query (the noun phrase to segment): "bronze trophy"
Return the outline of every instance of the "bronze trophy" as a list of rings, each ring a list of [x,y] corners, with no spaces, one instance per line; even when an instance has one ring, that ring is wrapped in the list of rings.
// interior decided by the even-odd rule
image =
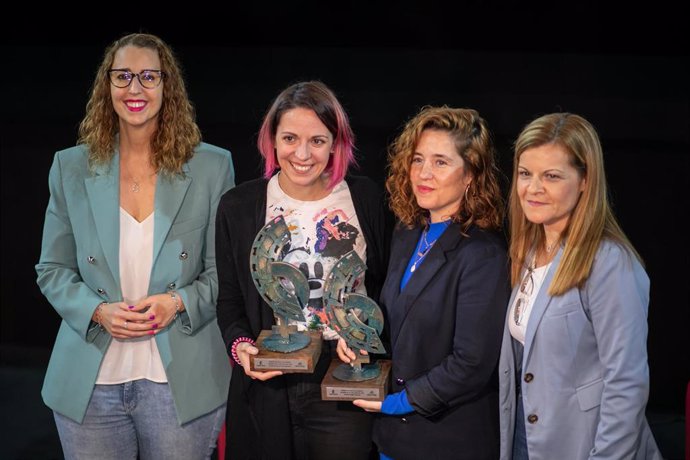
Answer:
[[[369,353],[386,353],[385,348],[379,336],[383,330],[384,318],[379,306],[369,297],[352,292],[358,279],[366,271],[366,266],[355,251],[350,251],[339,260],[326,278],[324,286],[324,304],[330,327],[335,330],[354,352],[357,358],[348,365],[337,359],[333,360],[321,385],[322,400],[346,400],[365,399],[381,401],[386,396],[391,366],[390,360],[380,360],[371,363],[370,354],[362,355],[359,350],[365,350]],[[366,318],[366,324],[359,318],[358,314]]]
[[[291,264],[282,261],[284,248],[291,240],[290,231],[282,216],[278,216],[265,225],[256,235],[250,254],[250,270],[255,286],[262,297],[273,310],[277,323],[269,330],[262,330],[256,342],[259,354],[251,357],[251,370],[263,371],[280,370],[286,373],[312,373],[321,351],[321,333],[316,331],[297,331],[296,325],[288,325],[288,320],[305,321],[303,309],[309,298],[309,284],[304,274]]]

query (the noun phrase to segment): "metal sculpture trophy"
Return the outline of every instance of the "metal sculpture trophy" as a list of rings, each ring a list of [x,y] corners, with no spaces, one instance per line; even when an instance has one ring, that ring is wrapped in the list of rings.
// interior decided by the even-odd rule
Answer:
[[[305,275],[293,265],[282,261],[284,248],[291,241],[290,230],[281,215],[273,219],[258,232],[253,243],[250,255],[250,271],[255,285],[259,293],[269,306],[273,309],[276,323],[271,330],[262,330],[256,342],[260,354],[251,357],[251,369],[260,371],[280,370],[286,373],[312,373],[321,351],[321,334],[317,331],[308,331],[298,332],[296,326],[287,324],[289,320],[305,321],[303,309],[309,298],[309,286]]]
[[[379,360],[374,363],[370,362],[370,353],[381,354],[387,352],[379,336],[383,329],[384,321],[382,311],[370,297],[352,292],[357,282],[367,267],[355,251],[350,251],[337,262],[325,280],[324,289],[324,304],[330,327],[338,333],[355,353],[356,359],[348,365],[337,359],[332,362],[322,383],[322,400],[349,400],[360,399],[383,400],[386,395],[391,365],[390,360]],[[366,350],[368,354],[362,355],[359,350]],[[359,317],[366,319],[366,324]]]

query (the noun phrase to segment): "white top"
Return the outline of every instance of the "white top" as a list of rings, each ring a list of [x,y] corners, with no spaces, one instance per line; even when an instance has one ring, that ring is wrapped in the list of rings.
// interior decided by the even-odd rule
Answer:
[[[153,259],[154,212],[140,223],[120,207],[120,251],[119,255],[120,277],[123,301],[129,305],[133,305],[148,295],[148,291]],[[102,362],[96,382],[98,384],[117,384],[140,379],[146,379],[164,384],[167,380],[154,335],[140,338],[124,340],[113,338]]]
[[[323,304],[323,286],[327,275],[340,258],[353,249],[366,264],[366,243],[354,207],[348,185],[344,180],[334,187],[329,195],[317,201],[302,201],[291,198],[281,188],[278,181],[278,175],[274,175],[268,183],[267,194],[266,223],[278,216],[282,215],[291,232],[291,242],[283,261],[288,262],[297,267],[308,277],[310,289],[310,299],[304,311],[306,322],[289,322],[298,326],[298,330],[317,329],[322,330],[324,339],[329,340],[339,338],[338,334],[326,325],[328,321]],[[354,292],[366,295],[363,276]]]
[[[535,268],[532,273],[533,287],[530,292],[523,293],[519,290],[510,308],[508,320],[511,336],[520,342],[524,347],[525,341],[526,330],[531,312],[532,308],[540,290],[551,263],[549,263],[541,267]],[[521,315],[520,324],[516,324],[515,319],[515,310],[517,302],[522,299],[524,311]],[[522,284],[524,277],[527,273],[522,273],[523,277],[520,282]]]

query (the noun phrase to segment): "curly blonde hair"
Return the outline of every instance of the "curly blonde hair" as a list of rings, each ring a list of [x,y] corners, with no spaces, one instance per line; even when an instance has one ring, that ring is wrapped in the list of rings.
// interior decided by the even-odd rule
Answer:
[[[504,204],[498,179],[498,171],[492,139],[486,123],[475,110],[463,108],[437,107],[426,106],[406,124],[402,132],[389,147],[389,172],[385,185],[390,195],[390,207],[402,224],[410,228],[428,225],[429,212],[418,205],[412,188],[410,170],[416,147],[423,132],[428,129],[446,132],[453,139],[457,154],[463,159],[465,169],[472,175],[473,179],[458,211],[451,217],[454,222],[462,222],[463,233],[472,225],[485,229],[497,230],[502,226]]]
[[[158,37],[148,34],[135,33],[127,35],[115,41],[106,49],[103,60],[97,71],[86,110],[86,115],[80,124],[78,143],[87,145],[89,149],[89,162],[91,166],[108,164],[112,158],[117,144],[116,138],[119,130],[119,119],[113,107],[110,91],[110,82],[108,74],[118,50],[127,46],[150,49],[156,51],[161,62],[161,69],[164,74],[164,86],[162,106],[158,118],[158,127],[151,139],[152,163],[157,170],[170,175],[182,173],[182,167],[193,155],[194,149],[201,141],[201,133],[195,121],[195,112],[187,94],[180,65],[171,48]]]

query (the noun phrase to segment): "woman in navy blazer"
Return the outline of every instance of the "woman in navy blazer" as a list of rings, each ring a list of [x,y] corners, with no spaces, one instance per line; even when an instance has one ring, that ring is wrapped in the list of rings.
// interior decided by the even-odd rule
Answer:
[[[644,415],[649,386],[646,344],[649,279],[642,266],[640,258],[615,219],[608,202],[602,150],[595,128],[582,117],[567,113],[553,113],[534,120],[523,129],[515,144],[514,165],[509,207],[511,231],[510,255],[512,260],[511,277],[514,288],[506,321],[500,360],[501,459],[661,459]]]
[[[426,107],[410,121],[390,148],[390,172],[387,182],[392,208],[400,222],[393,238],[389,268],[381,297],[390,330],[392,362],[392,391],[383,402],[357,400],[353,403],[367,410],[382,413],[375,421],[374,437],[382,459],[493,459],[499,457],[497,370],[501,333],[509,291],[507,253],[503,238],[497,231],[501,227],[502,203],[492,143],[486,123],[475,110],[443,107]],[[338,354],[346,361],[355,356],[340,341]]]
[[[66,459],[166,458],[195,459],[210,458],[223,420],[231,372],[215,315],[217,280],[215,264],[215,211],[221,195],[233,185],[234,175],[229,151],[202,143],[178,64],[169,47],[154,35],[132,34],[115,41],[105,52],[80,129],[80,145],[57,153],[49,175],[50,199],[46,213],[40,262],[36,266],[40,288],[62,319],[42,390],[45,403],[53,410]]]

